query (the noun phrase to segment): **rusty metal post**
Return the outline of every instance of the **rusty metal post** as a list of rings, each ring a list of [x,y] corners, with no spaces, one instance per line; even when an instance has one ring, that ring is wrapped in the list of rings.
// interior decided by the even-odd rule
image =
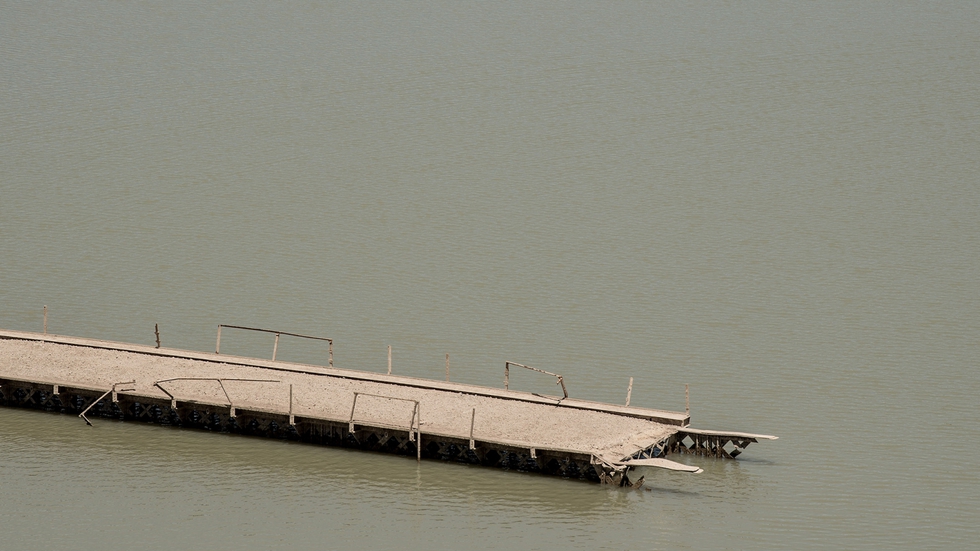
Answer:
[[[510,363],[509,362],[505,362],[505,375],[504,379],[505,389],[509,389],[509,367]]]
[[[328,365],[333,368],[333,344],[332,340],[330,340],[328,346],[329,352]]]
[[[155,324],[156,347],[158,349],[161,347],[160,336],[158,324]]]
[[[629,382],[627,396],[625,405],[628,407],[630,405],[631,395],[633,383],[633,377],[630,377]]]

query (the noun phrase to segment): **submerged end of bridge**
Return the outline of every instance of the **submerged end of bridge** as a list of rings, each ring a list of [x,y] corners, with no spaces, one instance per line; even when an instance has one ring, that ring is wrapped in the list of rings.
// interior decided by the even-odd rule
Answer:
[[[79,415],[82,419],[105,418],[293,440],[310,443],[531,472],[626,486],[642,485],[644,469],[655,468],[698,473],[700,469],[671,461],[664,456],[681,453],[735,459],[748,444],[774,436],[693,429],[688,413],[630,407],[484,387],[351,370],[163,348],[47,334],[0,330],[0,405]],[[255,391],[245,401],[229,394],[230,381],[288,383],[288,404],[268,398],[280,390]],[[307,398],[302,408],[294,405],[293,384],[326,397],[319,402]],[[187,390],[190,381],[218,383],[222,393]],[[587,434],[591,422],[620,431],[612,438]],[[541,415],[551,415],[556,426],[570,419],[581,427],[540,427]],[[113,359],[83,370],[74,369],[80,357],[89,362],[107,354]],[[499,418],[511,418],[500,426],[476,425],[476,418]],[[25,343],[46,347],[44,351],[64,360],[60,364],[32,349],[25,351]],[[183,376],[187,362],[193,363],[198,375],[206,375],[210,365],[216,376]],[[555,435],[566,429],[586,434]],[[166,384],[184,384],[179,393]],[[411,410],[411,420],[398,416]],[[370,397],[358,405],[358,395]],[[228,373],[249,375],[229,378]]]

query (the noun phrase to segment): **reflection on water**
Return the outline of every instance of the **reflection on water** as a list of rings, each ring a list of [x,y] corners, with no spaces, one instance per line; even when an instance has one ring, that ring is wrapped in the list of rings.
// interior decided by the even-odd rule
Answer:
[[[416,536],[429,537],[420,527],[438,528],[444,537],[457,531],[465,533],[544,525],[557,529],[588,533],[599,528],[591,519],[634,515],[642,502],[666,491],[690,499],[705,499],[705,488],[728,486],[730,500],[749,487],[738,483],[738,469],[711,464],[706,471],[711,478],[695,489],[663,489],[652,483],[644,493],[529,474],[427,461],[420,464],[406,458],[229,435],[99,420],[90,428],[74,417],[11,409],[0,411],[0,463],[3,467],[6,514],[17,516],[37,506],[44,509],[54,522],[69,522],[77,507],[86,510],[87,522],[114,528],[149,517],[178,523],[192,521],[227,527],[238,516],[288,524],[290,518],[316,519],[334,528],[353,520],[361,528],[340,538],[352,544],[369,532],[370,521],[411,525]],[[172,544],[198,540],[224,547],[206,532],[193,537],[173,534]],[[83,542],[97,534],[84,530],[63,534],[60,543]],[[30,523],[13,528],[14,539],[33,537]]]
[[[359,492],[381,492],[389,497],[418,495],[433,508],[475,501],[487,507],[511,508],[516,501],[546,517],[554,514],[575,516],[594,514],[622,504],[620,491],[609,492],[594,484],[576,480],[564,480],[535,474],[432,461],[419,464],[411,458],[232,435],[97,419],[95,427],[88,427],[73,417],[4,408],[0,435],[12,462],[18,453],[27,466],[41,456],[58,457],[69,453],[72,463],[90,468],[90,462],[111,458],[121,476],[144,477],[147,473],[164,486],[232,491],[234,487],[268,479],[308,499],[324,491],[347,494],[355,489]],[[665,471],[647,477],[645,488],[725,499],[742,500],[741,493],[752,491],[751,475],[742,471],[737,462],[690,456],[690,461],[706,469],[694,485],[677,485],[686,477]],[[685,488],[700,488],[694,493]]]

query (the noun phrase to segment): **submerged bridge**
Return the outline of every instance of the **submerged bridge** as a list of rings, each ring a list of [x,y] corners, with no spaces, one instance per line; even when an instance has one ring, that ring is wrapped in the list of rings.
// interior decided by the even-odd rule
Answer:
[[[294,440],[314,444],[336,446],[539,473],[626,486],[639,486],[645,469],[658,468],[700,473],[698,468],[671,461],[664,456],[683,453],[735,459],[749,443],[775,436],[694,429],[687,413],[615,405],[555,396],[332,367],[332,340],[327,367],[220,354],[220,330],[215,354],[30,332],[0,330],[0,405],[77,415],[86,422],[99,418],[146,422],[172,426]],[[275,332],[274,359],[280,336],[290,333]],[[507,361],[505,371],[513,367],[535,369]],[[557,374],[543,372],[557,377],[564,391],[564,379]]]

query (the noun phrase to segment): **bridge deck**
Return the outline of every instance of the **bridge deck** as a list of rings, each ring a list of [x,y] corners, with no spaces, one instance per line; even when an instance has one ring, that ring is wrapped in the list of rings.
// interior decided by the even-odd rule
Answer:
[[[353,418],[358,425],[410,429],[417,404],[422,434],[437,434],[467,440],[471,437],[480,441],[520,447],[574,451],[617,461],[674,434],[688,420],[686,414],[613,405],[469,385],[317,366],[143,346],[79,338],[0,330],[0,377],[108,390],[114,383],[136,381],[119,387],[120,393],[225,406],[345,422]]]
[[[309,442],[515,469],[622,485],[643,483],[629,480],[629,471],[653,467],[693,472],[701,470],[662,459],[668,453],[686,453],[728,458],[736,458],[749,443],[775,436],[694,429],[687,414],[542,395],[495,388],[335,368],[36,333],[0,330],[0,404],[82,414],[93,408],[91,415],[299,440]]]

